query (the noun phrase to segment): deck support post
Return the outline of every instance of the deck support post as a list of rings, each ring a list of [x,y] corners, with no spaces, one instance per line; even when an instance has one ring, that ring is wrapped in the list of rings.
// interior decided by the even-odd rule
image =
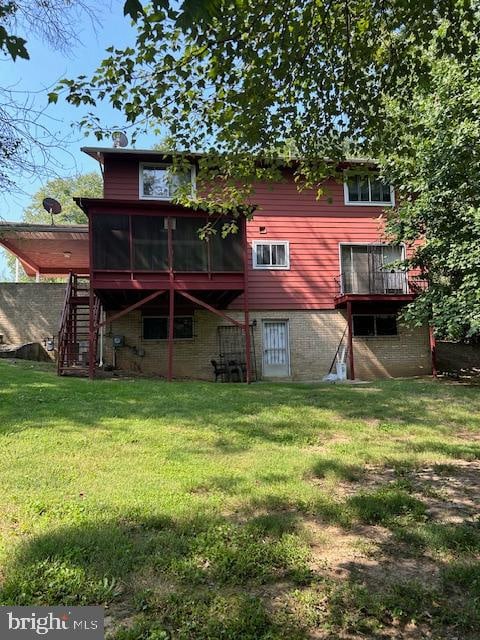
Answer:
[[[434,331],[433,327],[429,324],[429,340],[431,356],[432,375],[435,379],[437,376],[437,369],[436,346],[436,340]]]
[[[249,314],[248,278],[248,253],[247,230],[247,224],[246,219],[244,216],[242,220],[243,244],[244,272],[244,292],[243,296],[244,318],[245,344],[246,381],[249,385],[251,381],[251,340]]]
[[[169,292],[169,314],[168,337],[168,353],[167,378],[169,382],[172,381],[173,375],[173,360],[174,338],[174,296],[175,292],[173,287],[170,287]]]
[[[93,288],[90,282],[89,297],[89,334],[88,357],[88,371],[89,379],[94,380],[96,355],[95,350],[95,335],[96,327],[95,329],[94,306],[94,301],[95,301]]]
[[[354,363],[353,342],[353,331],[352,308],[352,304],[349,300],[347,303],[347,315],[348,337],[348,354],[349,362],[348,375],[348,379],[353,380],[355,379]]]

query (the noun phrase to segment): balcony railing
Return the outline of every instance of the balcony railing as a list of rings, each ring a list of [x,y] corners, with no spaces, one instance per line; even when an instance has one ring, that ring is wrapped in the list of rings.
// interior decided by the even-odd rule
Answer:
[[[350,294],[363,295],[407,295],[418,294],[427,287],[427,282],[419,277],[404,271],[398,271],[378,270],[378,271],[356,272],[349,272],[341,274],[335,279],[337,291],[337,297]]]

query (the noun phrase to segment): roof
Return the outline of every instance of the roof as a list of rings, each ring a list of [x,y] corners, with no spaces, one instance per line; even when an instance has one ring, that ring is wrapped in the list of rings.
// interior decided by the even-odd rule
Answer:
[[[85,275],[89,270],[89,244],[88,225],[50,225],[7,222],[0,222],[0,244],[19,259],[28,276],[39,274],[51,276],[62,276],[72,272]]]
[[[103,163],[105,155],[130,156],[134,155],[139,156],[167,157],[173,155],[172,152],[150,149],[123,148],[119,147],[81,147],[81,151],[93,158],[102,163]],[[372,158],[361,157],[343,159],[344,164],[378,165],[378,160]],[[185,156],[193,160],[204,157],[207,153],[197,152],[185,152]],[[290,160],[297,163],[300,159],[293,156]]]

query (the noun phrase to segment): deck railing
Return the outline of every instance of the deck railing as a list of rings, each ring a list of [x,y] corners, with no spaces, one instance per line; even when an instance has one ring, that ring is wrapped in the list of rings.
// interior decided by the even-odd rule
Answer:
[[[344,273],[335,278],[337,293],[337,297],[350,294],[369,295],[400,295],[417,294],[427,288],[427,282],[419,276],[414,275],[404,271],[398,271],[378,270],[362,272],[357,271]]]

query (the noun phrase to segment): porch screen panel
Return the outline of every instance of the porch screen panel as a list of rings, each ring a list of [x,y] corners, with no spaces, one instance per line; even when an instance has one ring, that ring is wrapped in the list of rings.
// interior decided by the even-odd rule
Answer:
[[[129,217],[122,215],[95,215],[92,222],[93,236],[93,264],[95,269],[100,270],[130,270],[129,220]]]
[[[221,234],[221,229],[219,229],[216,234],[211,236],[209,240],[211,261],[211,267],[213,271],[232,271],[239,272],[243,271],[243,236],[240,230],[236,234],[229,233],[224,239]]]
[[[207,241],[199,238],[199,230],[205,225],[205,221],[191,218],[177,217],[173,234],[173,257],[174,269],[178,271],[201,272],[207,271],[208,264],[207,257]]]
[[[168,232],[165,223],[166,218],[162,216],[132,216],[133,258],[133,267],[135,270],[156,271],[164,271],[168,269]]]

